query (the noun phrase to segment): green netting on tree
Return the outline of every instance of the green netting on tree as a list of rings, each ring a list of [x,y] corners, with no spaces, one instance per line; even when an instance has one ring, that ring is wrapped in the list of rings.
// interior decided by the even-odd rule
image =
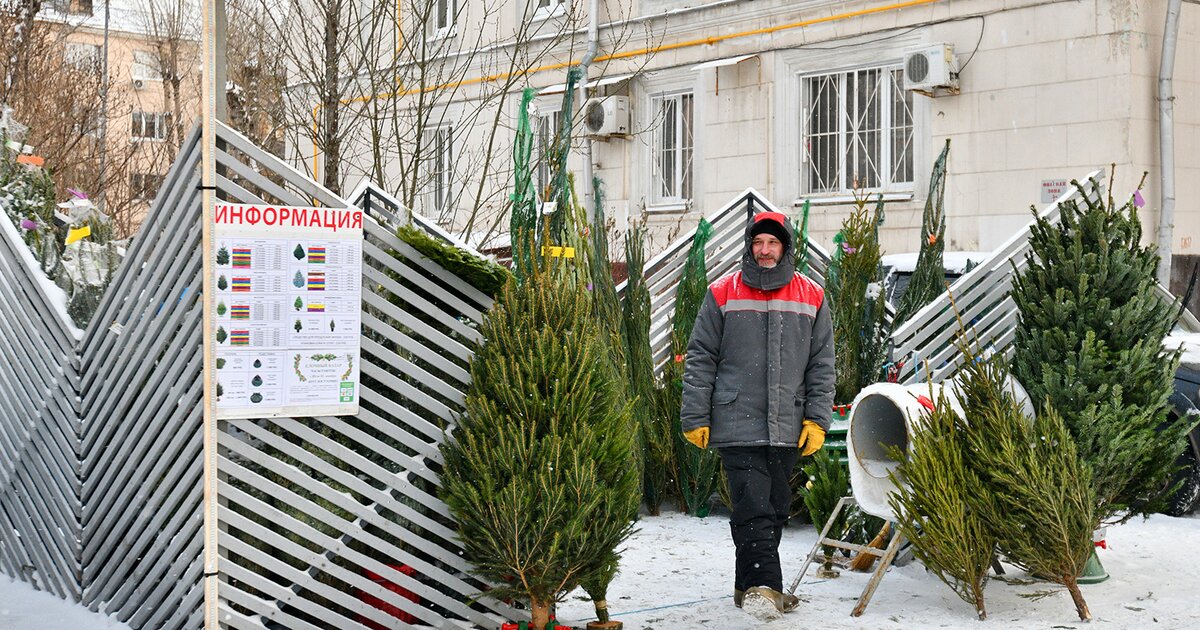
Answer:
[[[929,191],[923,213],[920,249],[914,272],[893,319],[893,328],[897,327],[944,292],[945,275],[943,259],[946,222],[944,210],[944,196],[947,159],[951,141],[947,139],[943,149],[935,162],[931,176]]]
[[[685,352],[700,306],[707,292],[707,279],[705,248],[713,233],[712,225],[706,219],[700,219],[677,290],[672,330],[672,356],[668,360],[664,373],[665,389],[663,398],[665,414],[671,418],[679,473],[679,488],[684,511],[695,516],[707,516],[709,509],[709,500],[719,484],[720,461],[715,451],[698,449],[683,439],[680,418],[683,367],[682,356]]]
[[[799,224],[793,224],[793,242],[796,243],[795,258],[795,268],[797,272],[807,275],[809,264],[809,232],[808,225],[811,205],[809,200],[805,200],[802,209],[801,219]]]
[[[514,174],[514,187],[510,197],[512,204],[510,223],[510,234],[513,264],[512,269],[518,280],[523,279],[525,272],[532,263],[531,249],[537,224],[537,196],[532,183],[530,166],[533,138],[528,111],[529,105],[537,92],[531,88],[526,88],[523,92],[519,112],[517,129],[513,152]]]
[[[572,192],[568,179],[567,159],[571,149],[572,117],[568,114],[573,111],[573,100],[576,86],[582,75],[582,68],[574,67],[569,70],[561,108],[561,125],[550,153],[551,191],[548,198],[557,202],[557,210],[549,217],[548,230],[550,239],[555,243],[560,243],[566,235],[569,209],[573,206]]]
[[[881,194],[873,212],[867,210],[868,199],[864,196],[856,200],[856,207],[844,221],[842,229],[834,238],[835,252],[827,272],[826,291],[831,304],[834,329],[836,382],[834,403],[842,405],[851,402],[860,390],[881,376],[889,333],[882,287],[881,254],[878,231],[883,219],[883,200]]]
[[[673,320],[672,345],[674,354],[680,355],[684,353],[701,304],[704,299],[707,288],[707,276],[705,254],[705,248],[713,233],[713,227],[707,220],[702,218],[696,230],[680,280],[676,295],[675,314]]]

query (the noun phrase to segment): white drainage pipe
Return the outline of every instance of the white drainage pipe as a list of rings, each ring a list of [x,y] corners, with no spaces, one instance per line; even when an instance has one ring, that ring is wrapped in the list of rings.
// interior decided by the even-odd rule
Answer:
[[[895,518],[888,500],[897,487],[889,477],[889,472],[895,471],[899,464],[892,456],[893,447],[905,453],[911,450],[910,437],[916,423],[943,394],[961,418],[963,412],[953,381],[944,384],[927,384],[904,385],[893,383],[877,383],[864,388],[854,400],[848,420],[847,443],[850,478],[853,494],[862,511],[893,522]],[[1011,376],[1008,385],[1028,417],[1033,417],[1034,409],[1024,388]]]

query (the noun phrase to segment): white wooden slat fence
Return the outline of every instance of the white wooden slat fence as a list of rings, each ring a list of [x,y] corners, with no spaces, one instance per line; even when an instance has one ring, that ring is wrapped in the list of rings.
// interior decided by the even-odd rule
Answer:
[[[200,135],[191,133],[90,325],[79,340],[42,284],[34,276],[12,229],[0,238],[0,346],[5,356],[0,377],[0,571],[112,615],[135,628],[193,629],[203,626],[202,353]],[[525,613],[485,596],[488,585],[471,575],[445,505],[437,498],[440,445],[462,405],[470,357],[489,298],[401,241],[390,226],[365,220],[361,413],[355,417],[281,418],[221,421],[217,440],[221,621],[228,628],[474,627],[497,628],[500,620],[525,618]],[[230,202],[347,207],[344,201],[219,124],[217,197]]]
[[[79,333],[65,316],[65,294],[49,284],[6,213],[0,211],[0,321],[0,451],[0,571],[68,599],[80,598],[80,480],[78,451],[80,426],[78,407],[79,368],[74,349]]]

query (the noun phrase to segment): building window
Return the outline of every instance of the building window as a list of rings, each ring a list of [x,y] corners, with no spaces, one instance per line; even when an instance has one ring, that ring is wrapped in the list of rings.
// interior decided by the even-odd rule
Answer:
[[[460,0],[434,0],[432,8],[434,13],[432,20],[433,24],[433,30],[432,35],[435,37],[452,37],[455,33],[455,28],[457,21]]]
[[[90,16],[94,14],[93,5],[93,0],[47,0],[41,4],[44,8],[49,9],[61,15],[81,15]]]
[[[913,182],[913,93],[903,89],[900,68],[876,67],[828,74],[802,77],[802,190],[804,194],[847,193],[857,190],[888,190],[911,189]]]
[[[694,151],[693,128],[693,94],[689,92],[654,96],[651,100],[651,111],[659,123],[654,135],[652,163],[652,200],[659,203],[676,203],[689,201],[693,194],[693,155]]]
[[[97,73],[101,66],[101,49],[99,45],[73,42],[69,42],[65,44],[64,61],[70,66],[81,72],[90,73]]]
[[[132,115],[131,138],[136,139],[163,140],[167,138],[171,121],[170,113],[149,112],[135,111]]]
[[[454,203],[452,187],[453,179],[453,133],[451,125],[425,130],[422,135],[424,156],[425,207],[427,214],[434,216],[437,223],[444,225],[448,224],[453,220]]]
[[[560,15],[565,12],[568,0],[532,0],[535,7],[534,19],[543,19]]]
[[[162,80],[159,61],[157,55],[150,51],[135,50],[133,53],[133,62],[131,66],[131,75],[134,80]]]
[[[133,199],[140,200],[153,200],[164,181],[164,175],[149,173],[132,173],[130,185]]]
[[[547,111],[538,111],[535,116],[533,125],[534,139],[532,162],[535,166],[536,170],[534,183],[536,187],[536,195],[539,200],[544,200],[551,184],[552,170],[552,153],[560,134],[562,122],[561,111],[556,110],[550,111],[547,107]]]

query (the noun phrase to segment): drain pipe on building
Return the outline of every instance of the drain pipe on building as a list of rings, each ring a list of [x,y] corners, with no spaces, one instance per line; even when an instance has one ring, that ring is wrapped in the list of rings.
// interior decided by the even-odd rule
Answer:
[[[1182,0],[1169,0],[1165,24],[1158,81],[1161,202],[1157,239],[1160,260],[1157,271],[1157,280],[1169,290],[1172,262],[1173,219],[1175,202],[1173,111],[1173,73]]]
[[[582,72],[579,87],[579,94],[578,101],[581,115],[586,116],[587,95],[589,67],[597,55],[598,51],[599,0],[589,0],[589,23],[587,33],[587,51],[580,64]],[[585,138],[583,154],[583,202],[590,218],[594,229],[602,229],[598,215],[599,210],[595,207],[593,189],[593,170],[592,137],[588,134]]]

